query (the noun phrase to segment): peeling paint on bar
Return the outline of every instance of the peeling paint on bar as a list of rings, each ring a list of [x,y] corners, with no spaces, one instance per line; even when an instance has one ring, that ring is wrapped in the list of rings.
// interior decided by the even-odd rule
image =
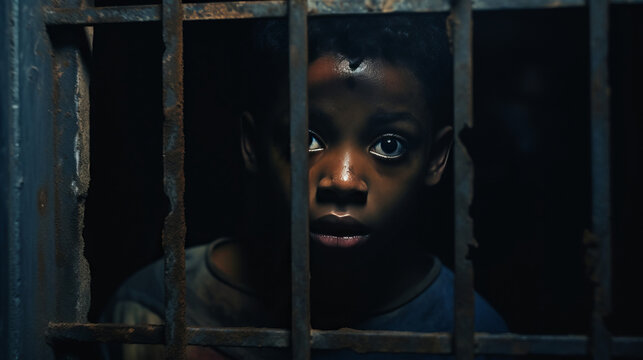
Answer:
[[[43,15],[47,24],[52,25],[72,24],[85,25],[108,23],[139,22],[161,21],[161,10],[159,5],[143,5],[141,6],[128,6],[76,8],[60,8],[44,7]],[[396,12],[423,12],[450,11],[450,6],[448,0],[402,0],[398,1],[370,0],[351,1],[329,0],[308,0],[308,15],[317,16],[340,14],[372,14]],[[185,21],[213,20],[273,17],[282,17],[287,16],[287,2],[283,0],[251,1],[183,4]],[[585,6],[586,0],[474,0],[472,10],[538,9],[544,9]],[[613,4],[643,4],[643,0],[613,0]]]
[[[53,112],[54,136],[54,150],[57,159],[54,170],[55,178],[54,197],[56,233],[55,250],[55,261],[58,269],[55,282],[59,284],[56,288],[57,309],[56,314],[58,321],[84,321],[90,305],[90,268],[84,253],[83,225],[85,201],[89,187],[90,178],[89,165],[89,71],[87,61],[90,41],[82,28],[64,28],[51,35],[52,41],[52,60],[54,85],[53,96],[53,107],[58,110]]]
[[[223,2],[219,3],[187,4],[184,5],[184,20],[207,20],[230,19],[259,18],[268,17],[282,17],[287,15],[287,6],[285,1],[270,1],[252,2],[243,1],[239,2]]]
[[[408,12],[429,12],[448,11],[450,7],[448,0],[411,0],[401,1],[381,0],[359,1],[339,1],[317,0],[310,0],[308,3],[308,10],[310,15],[358,14],[379,13]]]
[[[143,22],[161,21],[161,7],[158,5],[144,5],[142,6],[126,6],[104,7],[74,8],[60,8],[44,7],[43,14],[45,21],[48,25],[77,24],[82,25],[112,23]]]
[[[361,352],[406,352],[444,354],[452,354],[452,337],[450,333],[420,333],[397,331],[364,331],[349,329],[339,330],[312,330],[312,349],[351,349]],[[541,335],[497,334],[475,333],[475,354],[517,355],[544,354],[570,356],[588,354],[588,337],[583,335]],[[159,344],[164,342],[164,326],[160,325],[88,324],[65,323],[50,323],[47,335],[51,342],[98,342],[148,344]],[[186,331],[188,345],[213,346],[236,346],[285,348],[290,346],[290,331],[284,329],[264,328],[200,328],[188,327]],[[614,337],[612,341],[613,355],[626,358],[640,357],[643,352],[643,338],[625,337]]]
[[[183,9],[180,0],[163,0],[162,7],[164,52],[162,61],[163,79],[163,99],[164,113],[163,136],[164,189],[170,204],[170,210],[165,220],[162,236],[165,264],[165,320],[168,325],[165,329],[166,359],[185,359],[186,339],[185,298],[185,239],[186,231],[184,201],[183,197],[185,187],[184,164],[183,99]]]
[[[503,1],[497,0],[473,0],[473,8],[476,10],[493,10],[526,9],[542,9],[553,8],[576,7],[585,6],[585,0],[507,0]]]
[[[289,80],[290,102],[290,139],[291,179],[291,206],[290,210],[291,228],[291,289],[292,355],[294,360],[303,360],[310,359],[311,340],[310,301],[310,275],[308,197],[308,120],[307,85],[308,59],[307,4],[305,0],[290,0],[288,20],[289,32]]]
[[[7,62],[6,99],[0,99],[6,101],[6,110],[0,102],[0,116],[5,117],[0,123],[0,132],[6,131],[6,153],[2,154],[3,150],[0,146],[0,155],[6,155],[6,163],[1,163],[0,179],[6,188],[6,194],[0,191],[0,196],[8,205],[6,218],[0,218],[1,234],[6,237],[6,254],[0,247],[0,261],[6,261],[5,270],[0,272],[0,278],[3,283],[0,286],[0,296],[6,296],[6,312],[1,313],[5,317],[2,326],[6,327],[5,338],[0,343],[0,349],[7,358],[11,360],[19,359],[22,333],[25,318],[22,303],[22,281],[24,281],[22,271],[22,254],[21,243],[22,237],[20,225],[23,218],[22,210],[19,204],[23,202],[22,190],[24,183],[23,154],[21,136],[21,103],[20,82],[21,62],[20,49],[21,42],[20,29],[22,25],[20,13],[20,3],[16,0],[4,2],[3,15],[6,19],[3,36],[7,38],[6,56],[2,60]]]
[[[473,164],[462,138],[462,134],[473,127],[473,98],[472,21],[472,5],[471,0],[455,0],[449,18],[450,28],[452,32],[453,53],[454,115],[454,218],[455,227],[454,236],[455,245],[454,254],[455,258],[454,265],[455,274],[454,287],[454,351],[456,360],[472,360],[474,353],[474,313],[473,266],[470,256],[471,248],[477,246],[474,237],[472,220],[469,215],[470,207],[473,197]]]

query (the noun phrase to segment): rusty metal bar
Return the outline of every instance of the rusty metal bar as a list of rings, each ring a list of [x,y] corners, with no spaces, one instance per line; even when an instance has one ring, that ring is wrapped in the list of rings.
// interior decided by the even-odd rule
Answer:
[[[340,329],[331,331],[313,330],[313,338],[312,347],[315,349],[351,349],[359,353],[366,352],[392,352],[444,354],[452,354],[452,337],[450,333],[418,333],[398,331],[361,331],[350,329]]]
[[[165,329],[166,359],[185,359],[186,335],[185,304],[185,237],[186,231],[184,201],[185,180],[184,175],[184,154],[185,150],[183,124],[183,8],[180,0],[162,0],[162,31],[165,48],[162,61],[163,79],[163,100],[164,112],[163,135],[164,190],[171,206],[165,221],[162,236],[165,264],[165,321],[167,325]]]
[[[590,352],[594,359],[601,359],[606,360],[611,358],[611,336],[606,326],[605,320],[611,310],[611,214],[610,117],[610,105],[608,69],[608,62],[609,0],[589,0],[590,67],[591,109],[590,119],[591,141],[591,239],[595,239],[593,252],[596,251],[596,260],[590,273],[591,279],[594,285],[594,301],[591,319],[592,330],[591,335]]]
[[[320,0],[308,0],[308,14],[313,15],[359,14],[387,13],[406,12],[428,12],[449,11],[449,0],[407,0],[397,1],[375,0],[347,1],[335,0],[336,1]]]
[[[358,352],[405,352],[447,354],[452,353],[452,336],[448,333],[419,333],[396,331],[362,331],[347,329],[326,331],[312,330],[312,349],[352,349]],[[476,354],[518,355],[541,354],[574,356],[588,354],[588,337],[583,335],[564,335],[558,336],[544,335],[495,334],[475,333]],[[141,325],[133,326],[118,324],[94,324],[50,323],[47,335],[49,340],[55,342],[107,342],[141,344],[158,344],[164,341],[164,325]],[[263,328],[199,328],[187,327],[187,343],[191,345],[212,346],[232,346],[285,348],[290,346],[290,331],[281,329]],[[614,337],[612,341],[613,355],[620,357],[640,357],[643,353],[643,338],[625,337]]]
[[[47,335],[52,341],[91,342],[142,344],[159,344],[164,343],[165,325],[138,325],[134,326],[121,324],[85,324],[63,323],[50,323]],[[284,348],[290,346],[290,331],[282,329],[262,328],[202,328],[186,327],[186,343],[192,345],[227,346],[260,347],[269,347]]]
[[[307,22],[307,4],[305,0],[289,0],[288,18],[289,22],[289,80],[290,102],[290,147],[291,169],[291,263],[292,297],[291,308],[292,320],[292,351],[293,359],[298,360],[310,359],[311,336],[310,307],[309,223],[308,212],[308,118],[307,87],[308,53]]]
[[[3,33],[3,37],[0,41],[0,71],[5,72],[5,77],[0,75],[0,86],[3,86],[6,92],[0,91],[0,127],[1,141],[6,141],[5,146],[0,146],[0,181],[4,184],[0,194],[0,237],[5,239],[0,247],[0,260],[3,264],[3,271],[0,271],[0,316],[4,319],[0,327],[0,357],[4,356],[8,359],[20,359],[22,338],[25,320],[22,299],[23,264],[21,246],[22,237],[20,224],[23,216],[21,206],[23,202],[21,190],[23,186],[24,176],[21,134],[22,133],[21,110],[21,35],[20,29],[22,24],[20,5],[17,1],[5,2],[3,10],[5,12],[0,19],[0,29]]]
[[[542,9],[553,8],[576,7],[585,6],[586,0],[565,0],[561,1],[555,0],[510,0],[506,1],[500,0],[475,0],[473,7],[474,10],[498,10],[521,9]]]
[[[44,7],[43,14],[45,21],[48,25],[60,25],[67,24],[86,25],[111,23],[148,22],[161,20],[161,6],[157,5],[144,5],[142,6],[126,6],[104,7],[76,8],[60,8]]]
[[[45,7],[43,13],[46,23],[50,25],[58,25],[67,24],[86,25],[110,23],[161,21],[161,9],[159,5],[135,6],[94,7],[82,8],[59,8]],[[402,0],[395,2],[388,2],[367,0],[353,1],[327,0],[309,0],[307,13],[312,16],[319,16],[335,14],[372,14],[396,12],[423,12],[450,11],[450,6],[448,0]],[[249,1],[190,4],[183,4],[184,14],[183,21],[214,20],[273,17],[282,17],[287,15],[287,2],[283,0],[273,0],[271,1]],[[586,0],[477,0],[473,5],[473,10],[534,9],[540,9],[585,6]],[[643,3],[643,0],[613,0],[613,4],[628,4]]]
[[[55,136],[53,151],[56,158],[54,170],[55,179],[54,190],[55,251],[57,255],[55,260],[57,271],[49,273],[51,286],[57,284],[52,290],[56,295],[55,315],[49,320],[78,322],[85,321],[90,305],[90,268],[84,253],[85,244],[83,236],[85,200],[89,189],[90,175],[90,127],[89,64],[92,36],[84,28],[76,27],[58,28],[50,34],[54,86],[52,95],[53,107],[52,117]]]
[[[474,309],[473,266],[469,257],[471,248],[477,246],[474,237],[472,220],[469,215],[470,207],[473,197],[473,164],[461,137],[463,133],[473,126],[472,55],[472,0],[454,0],[450,17],[451,27],[453,31],[454,73],[454,163],[454,201],[455,243],[454,322],[454,350],[457,360],[464,360],[473,359],[474,349]]]

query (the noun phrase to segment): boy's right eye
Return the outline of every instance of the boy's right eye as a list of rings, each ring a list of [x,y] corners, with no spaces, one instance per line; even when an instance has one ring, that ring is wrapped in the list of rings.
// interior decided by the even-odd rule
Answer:
[[[317,134],[312,131],[309,130],[309,152],[315,152],[323,150],[325,147],[321,139]]]

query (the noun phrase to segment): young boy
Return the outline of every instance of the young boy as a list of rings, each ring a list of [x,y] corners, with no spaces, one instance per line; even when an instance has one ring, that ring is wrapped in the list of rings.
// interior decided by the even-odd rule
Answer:
[[[440,181],[446,165],[453,135],[449,122],[451,88],[450,60],[443,16],[372,16],[355,18],[310,18],[308,86],[309,106],[309,201],[311,256],[311,312],[313,328],[330,329],[343,328],[432,332],[453,330],[453,274],[434,257],[423,251],[430,244],[449,240],[427,237],[421,230],[430,199],[424,191]],[[246,58],[251,81],[248,105],[241,117],[241,152],[248,175],[246,227],[233,237],[217,239],[213,243],[186,250],[187,271],[186,316],[189,326],[230,326],[289,327],[290,301],[289,223],[290,173],[288,133],[287,28],[282,21],[262,21],[256,32],[254,46]],[[132,324],[163,323],[163,266],[161,260],[133,276],[120,289],[102,320]],[[289,359],[288,349],[205,348],[189,347],[189,359]],[[479,296],[475,297],[475,331],[507,332],[503,319]],[[162,357],[162,346],[117,345],[115,357],[130,359]],[[313,351],[314,359],[391,359],[391,354],[357,354],[350,351]],[[406,355],[395,358],[432,359],[437,355]]]

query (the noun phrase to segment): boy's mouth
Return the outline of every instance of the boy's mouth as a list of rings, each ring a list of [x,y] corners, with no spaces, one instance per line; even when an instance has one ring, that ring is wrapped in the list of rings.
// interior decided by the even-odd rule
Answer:
[[[314,220],[310,225],[310,236],[313,241],[317,241],[323,245],[330,247],[350,248],[362,244],[368,240],[370,231],[366,226],[351,216],[346,216],[326,215]]]

